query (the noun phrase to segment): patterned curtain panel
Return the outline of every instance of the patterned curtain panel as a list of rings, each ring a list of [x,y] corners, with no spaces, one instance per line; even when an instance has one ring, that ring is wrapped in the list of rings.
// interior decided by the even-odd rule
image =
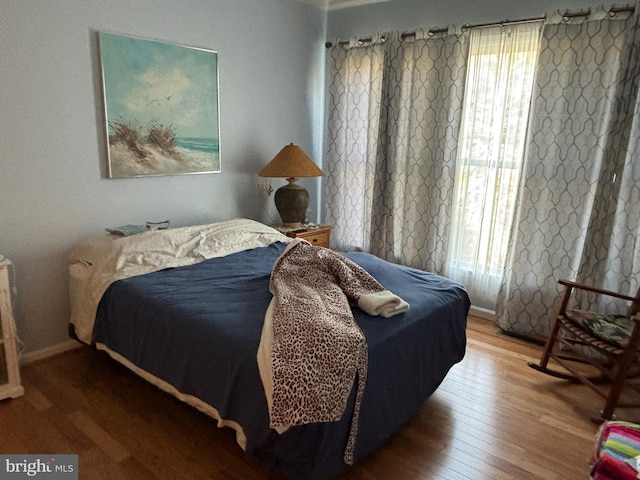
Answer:
[[[337,46],[331,50],[331,82],[329,88],[329,113],[326,179],[327,222],[333,224],[332,240],[338,250],[363,249],[386,259],[443,274],[447,254],[458,136],[461,115],[468,43],[468,35],[452,32],[431,36],[419,30],[414,38],[402,40],[397,32],[388,36],[385,44]]]
[[[503,283],[500,292],[497,311],[498,324],[504,331],[526,336],[547,335],[558,297],[557,279],[566,278],[634,295],[640,281],[640,182],[640,105],[638,95],[640,76],[640,29],[637,7],[635,15],[609,15],[607,11],[594,11],[587,21],[563,20],[560,14],[551,15],[544,30],[537,70],[527,150]]]
[[[383,96],[384,136],[386,151],[383,155],[375,187],[370,251],[385,259],[443,274],[448,249],[451,221],[450,205],[453,201],[455,165],[462,108],[469,35],[457,32],[451,27],[445,32],[433,35],[419,29],[414,38],[402,40],[393,36],[388,49],[388,69]]]
[[[377,161],[379,153],[381,104],[384,70],[386,37],[380,36],[361,46],[355,41],[345,46],[337,44],[331,48],[327,143],[325,167],[326,222],[333,225],[332,239],[333,247],[340,251],[359,250],[368,251],[370,246],[372,209]]]

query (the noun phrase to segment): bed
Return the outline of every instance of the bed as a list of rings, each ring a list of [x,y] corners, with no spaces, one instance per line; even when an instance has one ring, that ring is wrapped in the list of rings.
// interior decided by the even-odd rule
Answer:
[[[103,351],[148,381],[217,420],[219,426],[234,428],[238,445],[269,468],[273,468],[292,479],[327,479],[348,467],[343,458],[356,402],[355,383],[340,420],[295,426],[280,433],[270,427],[269,411],[257,359],[266,313],[273,296],[269,288],[272,271],[292,240],[274,229],[251,220],[239,219],[214,224],[153,231],[125,237],[108,234],[90,239],[75,247],[69,259],[72,336]],[[386,262],[367,253],[357,252],[342,254],[411,306],[407,311],[387,318],[369,315],[354,305],[351,313],[366,340],[368,352],[368,375],[359,406],[358,428],[353,455],[355,462],[376,449],[414,414],[443,381],[451,367],[464,357],[466,343],[465,328],[470,299],[461,285],[434,274]]]

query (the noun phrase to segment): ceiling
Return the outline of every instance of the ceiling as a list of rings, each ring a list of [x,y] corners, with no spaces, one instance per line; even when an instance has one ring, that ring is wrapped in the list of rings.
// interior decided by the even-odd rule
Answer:
[[[385,2],[391,0],[328,0],[328,9],[333,10],[342,8],[346,8],[364,5]]]
[[[389,1],[391,0],[298,0],[305,3],[309,3],[317,6],[326,10],[334,10],[359,6]]]

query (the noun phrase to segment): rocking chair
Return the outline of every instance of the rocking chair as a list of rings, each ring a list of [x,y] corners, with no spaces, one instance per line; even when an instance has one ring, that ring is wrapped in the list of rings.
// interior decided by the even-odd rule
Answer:
[[[640,407],[640,401],[622,401],[621,397],[625,385],[640,393],[640,388],[625,381],[630,377],[638,375],[640,364],[640,288],[634,297],[559,279],[559,284],[565,286],[560,306],[550,332],[539,364],[529,362],[529,366],[544,373],[563,379],[582,382],[605,399],[605,405],[597,421],[610,420],[616,407]],[[573,292],[580,290],[632,302],[626,315],[614,315],[567,308]],[[584,364],[590,364],[602,374],[594,378],[585,373]],[[568,373],[548,368],[551,358]],[[601,383],[609,383],[609,388],[602,388]]]

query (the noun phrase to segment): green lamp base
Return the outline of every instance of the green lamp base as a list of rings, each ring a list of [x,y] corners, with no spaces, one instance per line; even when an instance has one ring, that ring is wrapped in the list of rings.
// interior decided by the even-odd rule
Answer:
[[[283,226],[290,228],[303,227],[306,221],[306,213],[309,203],[309,194],[307,190],[295,183],[296,178],[288,178],[289,183],[277,189],[274,198],[276,207],[281,217]]]

